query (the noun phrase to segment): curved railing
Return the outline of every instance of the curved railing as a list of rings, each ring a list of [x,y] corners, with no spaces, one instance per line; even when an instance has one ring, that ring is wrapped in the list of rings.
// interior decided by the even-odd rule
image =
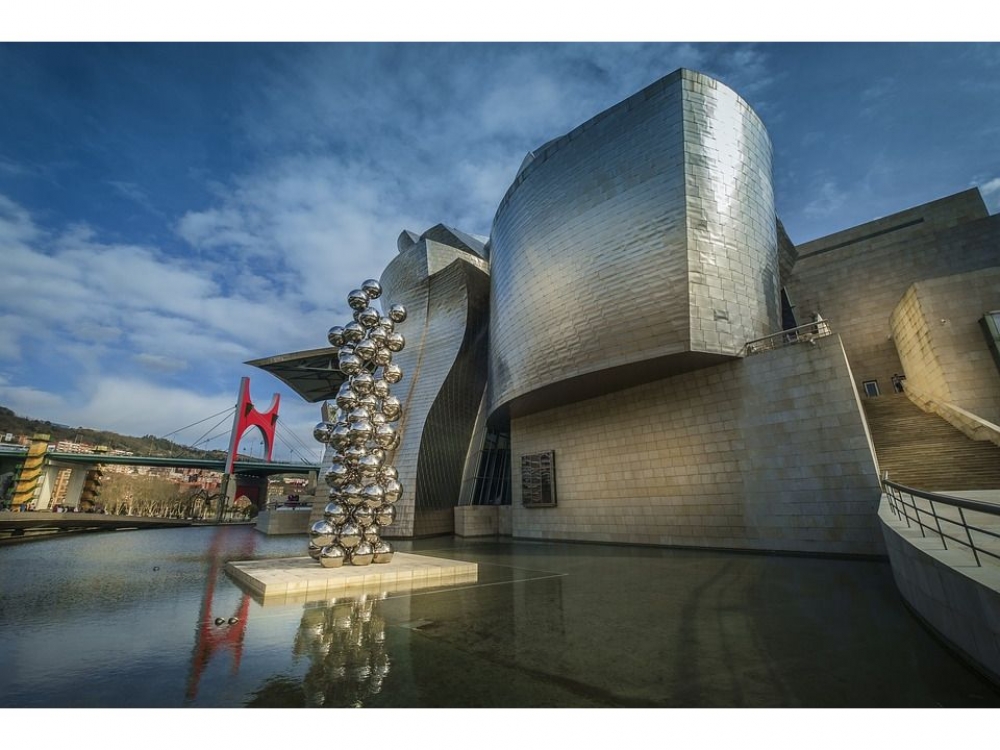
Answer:
[[[820,320],[793,328],[777,332],[764,337],[747,342],[743,348],[743,355],[747,356],[784,347],[789,345],[812,342],[817,338],[831,335],[832,331],[828,321],[821,319]]]
[[[882,485],[893,514],[910,528],[916,526],[924,538],[929,532],[940,540],[946,550],[949,544],[970,550],[978,566],[982,567],[981,554],[1000,562],[1000,506],[990,503],[938,494],[911,488],[883,478]],[[975,517],[969,518],[969,514],[985,514],[996,524],[995,529],[985,528]],[[983,546],[987,542],[992,549]]]

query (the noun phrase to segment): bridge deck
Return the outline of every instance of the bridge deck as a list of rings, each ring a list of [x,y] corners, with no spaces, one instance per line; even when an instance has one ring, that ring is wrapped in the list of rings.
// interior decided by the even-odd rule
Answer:
[[[94,513],[59,513],[42,511],[30,512],[18,512],[2,511],[0,515],[0,540],[8,538],[22,538],[29,534],[33,536],[49,533],[66,531],[101,530],[183,527],[195,525],[197,522],[185,519],[148,518],[129,516],[119,516]]]

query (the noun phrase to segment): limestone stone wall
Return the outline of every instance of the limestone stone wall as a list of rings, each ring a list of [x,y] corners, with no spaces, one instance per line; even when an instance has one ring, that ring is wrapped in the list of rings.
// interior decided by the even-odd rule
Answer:
[[[891,392],[891,376],[903,369],[891,335],[889,317],[910,285],[920,280],[1000,266],[1000,215],[989,216],[978,190],[973,189],[797,246],[799,257],[785,286],[800,324],[808,322],[811,312],[819,312],[841,336],[859,388],[864,380],[877,380],[882,393]]]
[[[920,281],[910,287],[894,311],[890,321],[894,340],[906,378],[906,387],[920,397],[956,405],[994,424],[1000,424],[1000,376],[979,323],[985,312],[1000,309],[1000,266],[992,268]]]
[[[875,517],[880,490],[875,459],[841,341],[836,335],[801,344],[512,420],[512,532],[515,537],[625,543],[857,554],[884,553]],[[557,506],[523,507],[521,495],[521,456],[555,450]]]

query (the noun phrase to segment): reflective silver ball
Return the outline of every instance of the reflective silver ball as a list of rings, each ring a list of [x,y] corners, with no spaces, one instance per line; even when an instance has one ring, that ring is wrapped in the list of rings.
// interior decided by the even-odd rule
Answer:
[[[405,338],[400,332],[394,332],[387,335],[385,340],[385,344],[390,351],[395,352],[401,351],[405,345]]]
[[[388,480],[383,484],[384,492],[384,502],[391,504],[396,503],[399,499],[403,491],[401,483],[396,480]]]
[[[349,506],[354,507],[362,503],[364,498],[363,495],[363,486],[357,483],[349,482],[342,490],[342,495],[344,500]]]
[[[393,395],[381,400],[381,411],[390,421],[394,421],[398,420],[401,414],[401,404],[398,398]]]
[[[337,406],[341,409],[349,410],[355,407],[358,401],[359,395],[352,386],[350,381],[345,381],[340,386],[336,398]]]
[[[338,488],[342,487],[350,475],[350,469],[345,463],[338,461],[334,461],[330,466],[328,470],[324,475],[324,479],[327,485],[334,488]]]
[[[384,380],[391,384],[396,384],[403,378],[403,372],[399,365],[395,363],[390,363],[384,367],[382,376]]]
[[[370,450],[366,456],[359,458],[358,463],[358,469],[363,474],[368,474],[372,475],[376,474],[382,465],[382,460]]]
[[[386,526],[390,525],[395,521],[396,513],[396,507],[393,505],[385,505],[377,511],[375,518],[376,523],[380,526]]]
[[[328,521],[323,520],[313,523],[310,529],[309,536],[311,544],[319,547],[323,547],[333,543],[336,531],[334,526]]]
[[[381,448],[389,448],[392,444],[396,435],[396,428],[392,425],[387,423],[376,425],[374,433],[374,440]]]
[[[367,279],[361,283],[361,288],[370,299],[376,299],[380,297],[382,293],[382,287],[379,281],[374,279]]]
[[[377,509],[382,507],[384,500],[384,489],[382,485],[376,482],[372,482],[365,485],[363,491],[363,501],[365,506],[372,509]]]
[[[363,530],[363,540],[370,543],[374,546],[381,541],[379,525],[373,524]]]
[[[374,341],[369,338],[365,338],[356,344],[355,349],[355,354],[365,361],[372,361],[378,351],[378,348]]]
[[[376,564],[380,564],[389,563],[393,557],[394,551],[393,547],[389,542],[382,540],[374,547],[373,562]]]
[[[404,306],[400,304],[391,305],[389,312],[389,316],[394,322],[399,323],[405,321],[407,317],[407,312]]]
[[[332,431],[335,425],[327,422],[320,422],[314,426],[313,436],[315,440],[325,444],[329,444],[332,435]]]
[[[338,544],[332,544],[322,548],[318,558],[321,565],[325,568],[337,568],[342,566],[347,558],[347,553],[345,549]]]
[[[339,543],[349,550],[357,546],[362,538],[361,528],[356,523],[348,522],[343,525],[340,529]]]
[[[322,551],[322,548],[310,543],[308,547],[308,553],[311,558],[315,560],[318,560]]]
[[[363,310],[369,306],[369,297],[367,293],[361,289],[354,289],[349,294],[347,300],[350,307],[355,310]]]
[[[338,526],[346,522],[348,515],[348,510],[343,504],[336,502],[330,502],[325,506],[324,513],[324,518],[329,522]]]
[[[367,307],[357,314],[357,322],[368,328],[375,327],[378,323],[380,315],[378,310],[373,307]]]
[[[328,332],[328,340],[331,346],[338,347],[345,343],[344,332],[344,328],[338,325],[330,328]]]
[[[341,450],[347,447],[349,443],[349,426],[345,423],[338,423],[332,433],[330,444],[339,450]]]
[[[389,465],[384,465],[379,473],[379,480],[384,483],[389,480],[398,480],[398,471],[395,466]]]
[[[378,366],[388,366],[392,361],[392,352],[386,347],[380,347],[375,352],[372,361]]]
[[[339,369],[344,374],[349,376],[360,372],[363,366],[363,360],[357,354],[341,354],[338,358]]]
[[[355,321],[353,321],[344,326],[344,337],[346,342],[352,343],[356,343],[362,340],[365,336],[365,328]]]
[[[356,421],[350,423],[350,440],[358,445],[362,445],[371,438],[374,430],[372,423],[368,419]]]
[[[387,333],[392,333],[395,328],[395,323],[390,317],[386,315],[382,315],[379,320],[378,325],[382,327]]]
[[[354,509],[353,514],[353,519],[361,528],[366,528],[375,522],[375,518],[374,513],[371,508],[362,505]]]
[[[379,346],[384,346],[388,338],[389,334],[382,326],[376,325],[368,331],[368,338],[374,342]]]
[[[351,385],[356,394],[362,397],[367,395],[373,392],[375,379],[372,374],[366,371],[363,371],[351,377]]]
[[[374,556],[374,551],[373,546],[369,543],[364,541],[360,541],[350,555],[350,565],[363,566],[371,564]]]
[[[391,390],[389,382],[383,378],[376,378],[373,387],[373,393],[377,398],[382,399],[390,395]]]

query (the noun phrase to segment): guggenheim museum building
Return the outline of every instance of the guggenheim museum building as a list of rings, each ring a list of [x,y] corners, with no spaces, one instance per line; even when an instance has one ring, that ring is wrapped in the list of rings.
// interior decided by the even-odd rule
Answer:
[[[406,375],[394,391],[405,406],[394,460],[404,491],[392,530],[399,538],[484,530],[533,539],[864,555],[885,553],[876,514],[887,465],[878,440],[897,428],[875,425],[876,404],[900,402],[940,421],[968,444],[1000,452],[1000,364],[996,331],[1000,318],[1000,218],[990,215],[976,188],[796,246],[776,216],[772,178],[773,145],[760,118],[736,92],[706,75],[681,68],[528,154],[497,208],[488,239],[443,224],[398,235],[398,253],[381,274],[382,306],[403,303],[410,314],[398,327],[408,343],[395,358]],[[323,348],[253,360],[318,405],[333,398],[342,380],[333,349]]]

